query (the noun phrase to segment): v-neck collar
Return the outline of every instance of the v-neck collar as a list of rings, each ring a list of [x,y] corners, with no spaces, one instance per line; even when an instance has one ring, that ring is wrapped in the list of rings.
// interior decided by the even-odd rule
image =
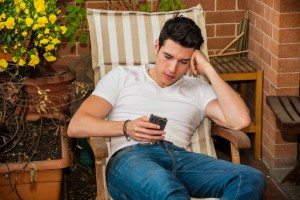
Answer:
[[[151,64],[147,64],[143,66],[143,72],[147,80],[154,83],[156,86],[162,90],[165,90],[169,88],[172,88],[181,83],[183,79],[183,77],[182,77],[174,83],[170,85],[165,87],[161,87],[150,75],[148,72],[148,70],[149,70],[155,66],[156,65]]]

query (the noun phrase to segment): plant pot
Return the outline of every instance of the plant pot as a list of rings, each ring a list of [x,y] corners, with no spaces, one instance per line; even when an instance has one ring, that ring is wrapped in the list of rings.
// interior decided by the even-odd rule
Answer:
[[[66,137],[66,127],[61,127],[60,132],[61,132],[62,158],[55,160],[51,160],[35,161],[28,163],[16,163],[0,164],[0,199],[7,200],[13,200],[20,199],[17,194],[13,189],[15,187],[22,200],[59,200],[60,197],[62,176],[63,168],[70,166],[71,162],[69,149],[68,144],[68,140]]]
[[[35,120],[41,117],[48,117],[59,118],[59,119],[67,113],[69,109],[70,103],[72,97],[70,85],[75,79],[75,75],[68,71],[60,74],[57,74],[53,76],[33,79],[28,78],[26,81],[25,91],[27,92],[29,99],[28,109],[26,115],[27,120]],[[43,99],[41,93],[37,90],[46,91],[48,100]],[[43,105],[41,107],[41,101],[43,101]]]

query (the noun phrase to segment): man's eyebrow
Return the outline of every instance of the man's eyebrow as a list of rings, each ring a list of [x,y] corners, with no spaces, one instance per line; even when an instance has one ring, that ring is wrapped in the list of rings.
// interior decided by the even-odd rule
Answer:
[[[187,62],[191,60],[191,58],[186,58],[188,59],[180,59],[180,61],[184,61]],[[174,57],[166,52],[163,52],[166,56],[172,57]]]

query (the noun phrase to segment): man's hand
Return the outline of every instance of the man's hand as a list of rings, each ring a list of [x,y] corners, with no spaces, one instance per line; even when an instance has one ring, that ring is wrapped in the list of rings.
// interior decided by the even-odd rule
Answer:
[[[190,65],[189,73],[195,76],[199,75],[203,75],[206,74],[207,69],[212,67],[209,62],[205,56],[201,51],[196,49],[193,53],[192,57],[191,58],[191,67]]]
[[[133,139],[137,141],[144,142],[153,142],[157,141],[162,140],[165,138],[165,131],[161,130],[160,131],[160,126],[149,122],[149,118],[145,116],[138,118],[127,123],[127,134]]]

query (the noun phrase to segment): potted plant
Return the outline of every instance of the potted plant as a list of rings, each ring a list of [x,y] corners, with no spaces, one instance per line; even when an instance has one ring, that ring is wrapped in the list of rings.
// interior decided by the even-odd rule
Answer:
[[[68,71],[55,72],[49,63],[57,60],[56,51],[63,37],[67,30],[59,16],[60,10],[56,0],[2,0],[0,3],[1,8],[0,15],[0,42],[2,51],[10,55],[11,59],[9,64],[6,56],[5,60],[0,58],[0,73],[8,69],[13,70],[15,74],[19,74],[24,77],[27,77],[27,81],[26,90],[32,100],[28,101],[30,105],[35,105],[40,98],[42,91],[48,91],[48,97],[61,98],[52,100],[52,106],[56,107],[59,112],[64,112],[63,107],[58,106],[65,103],[69,100],[62,97],[67,92],[63,89],[75,79],[74,75]],[[28,109],[28,116],[33,116],[41,114],[32,109]],[[36,96],[37,93],[41,94]]]

